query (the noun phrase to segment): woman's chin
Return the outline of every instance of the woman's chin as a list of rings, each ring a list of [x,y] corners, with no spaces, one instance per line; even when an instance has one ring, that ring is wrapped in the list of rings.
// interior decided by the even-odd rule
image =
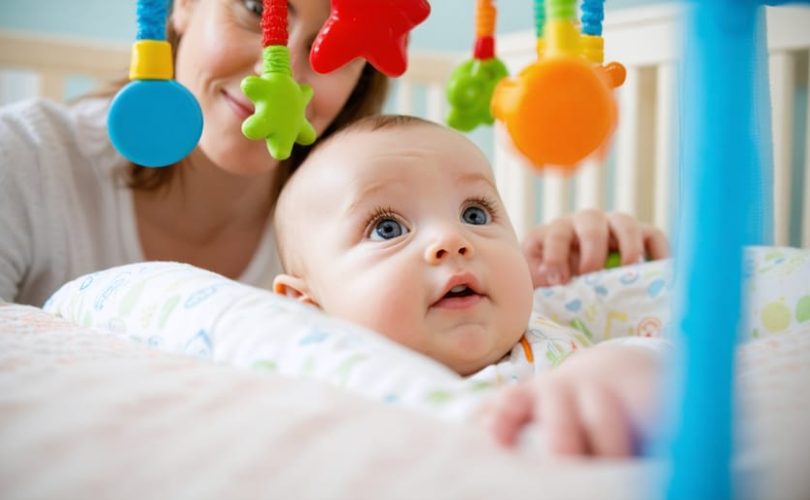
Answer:
[[[269,153],[265,153],[267,157],[262,161],[248,161],[232,163],[218,163],[223,171],[235,176],[246,177],[253,177],[265,175],[275,171],[278,163],[270,157]]]
[[[208,160],[227,173],[238,176],[253,176],[266,174],[275,170],[279,163],[277,160],[273,159],[268,151],[264,141],[251,141],[241,136],[234,139],[223,139],[208,141],[204,135],[198,146]]]

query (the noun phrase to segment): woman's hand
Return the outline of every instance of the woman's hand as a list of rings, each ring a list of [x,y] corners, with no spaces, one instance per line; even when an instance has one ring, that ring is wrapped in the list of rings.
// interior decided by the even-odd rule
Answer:
[[[637,263],[645,258],[653,260],[669,257],[668,241],[662,231],[648,224],[641,223],[630,215],[616,212],[607,213],[597,209],[588,209],[555,220],[548,224],[537,226],[526,236],[523,246],[524,254],[529,262],[534,287],[565,284],[571,277],[603,269],[610,251],[620,252],[622,265]]]
[[[621,345],[597,346],[573,355],[559,367],[520,384],[506,388],[484,407],[477,419],[501,445],[508,447],[516,446],[522,432],[535,425],[542,436],[548,452],[560,455],[626,457],[637,453],[640,438],[649,436],[657,411],[655,395],[660,382],[661,366],[659,353],[645,347]]]

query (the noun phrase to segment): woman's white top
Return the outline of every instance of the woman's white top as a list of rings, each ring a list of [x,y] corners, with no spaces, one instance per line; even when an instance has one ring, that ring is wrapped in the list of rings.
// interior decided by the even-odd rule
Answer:
[[[132,192],[125,184],[121,171],[128,162],[114,150],[108,137],[106,123],[108,99],[88,99],[69,106],[41,100],[27,101],[0,108],[0,300],[39,306],[64,283],[84,274],[110,267],[144,260],[136,224]],[[269,288],[273,277],[280,270],[272,229],[268,226],[255,255],[239,280],[247,284]]]

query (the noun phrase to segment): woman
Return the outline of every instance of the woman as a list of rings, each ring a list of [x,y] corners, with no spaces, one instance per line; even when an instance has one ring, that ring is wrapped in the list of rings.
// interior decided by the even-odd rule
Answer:
[[[242,78],[261,71],[261,0],[176,0],[168,26],[168,39],[174,47],[176,79],[197,97],[204,115],[204,128],[198,147],[176,166],[151,170],[130,164],[112,148],[106,130],[106,113],[112,94],[86,98],[69,107],[41,101],[22,103],[0,110],[0,300],[39,305],[67,280],[98,269],[143,260],[170,260],[190,263],[253,285],[269,287],[279,269],[269,217],[281,186],[307,153],[307,148],[296,148],[290,161],[278,162],[269,157],[263,141],[249,141],[241,135],[241,122],[252,113],[252,105],[239,91]],[[380,110],[387,90],[387,78],[359,59],[328,75],[316,74],[309,65],[309,48],[330,12],[330,0],[290,0],[289,5],[289,46],[294,77],[315,89],[307,117],[323,138],[347,123]],[[634,261],[643,254],[645,243],[653,257],[665,256],[663,235],[625,216],[591,211],[538,228],[526,244],[537,284],[564,282],[570,275],[600,268],[611,239],[621,248],[625,262]]]

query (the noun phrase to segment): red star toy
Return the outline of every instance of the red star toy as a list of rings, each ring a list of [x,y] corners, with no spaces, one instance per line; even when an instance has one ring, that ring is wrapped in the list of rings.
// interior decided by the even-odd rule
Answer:
[[[311,64],[314,70],[320,73],[329,73],[341,67],[357,57],[362,57],[380,71],[391,77],[399,76],[405,72],[407,66],[406,46],[409,32],[428,17],[431,8],[426,0],[332,0],[330,16],[320,31],[313,45],[310,56]]]

